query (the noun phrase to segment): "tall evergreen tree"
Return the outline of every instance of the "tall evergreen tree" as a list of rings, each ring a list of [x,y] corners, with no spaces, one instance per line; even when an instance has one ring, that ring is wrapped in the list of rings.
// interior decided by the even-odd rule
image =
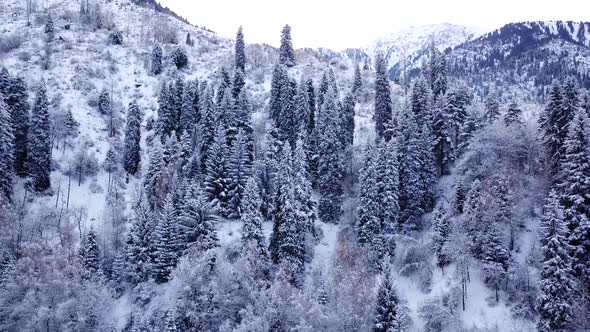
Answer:
[[[355,122],[355,111],[356,101],[354,95],[350,93],[346,95],[342,104],[341,116],[342,118],[342,140],[343,146],[347,147],[353,145],[354,138]]]
[[[379,172],[378,163],[379,161],[378,150],[376,146],[368,146],[365,160],[359,176],[360,184],[359,204],[357,212],[358,216],[356,226],[359,243],[368,244],[375,248],[382,249],[381,224],[380,216],[382,207],[379,190]]]
[[[418,78],[414,84],[412,88],[411,95],[411,108],[414,115],[418,122],[430,123],[432,116],[431,108],[432,98],[430,88],[424,78]]]
[[[342,180],[344,173],[343,149],[339,134],[341,130],[341,123],[338,116],[336,102],[337,97],[334,89],[330,89],[326,95],[318,120],[318,184],[319,192],[321,196],[319,204],[319,218],[325,222],[332,223],[337,223],[341,214],[341,206],[343,199],[343,189]]]
[[[444,274],[444,267],[452,262],[451,261],[450,258],[445,249],[445,244],[449,241],[449,237],[451,232],[451,228],[450,219],[445,210],[444,206],[441,205],[436,209],[434,217],[434,228],[433,239],[435,247],[435,253],[437,261],[437,266],[440,267]]]
[[[180,119],[179,124],[179,133],[181,136],[183,132],[186,132],[192,136],[197,125],[200,119],[199,108],[198,83],[195,79],[195,81],[190,81],[186,83],[182,97],[182,110]]]
[[[543,255],[540,285],[539,309],[539,319],[537,327],[540,332],[566,331],[573,318],[572,301],[572,296],[575,286],[566,237],[566,230],[561,215],[561,211],[556,193],[552,191],[548,197],[540,227],[541,250]]]
[[[485,108],[484,117],[485,121],[489,124],[493,123],[500,115],[500,104],[498,95],[495,92],[491,92],[487,97],[485,100]]]
[[[352,88],[352,90],[351,90],[354,95],[357,95],[358,92],[362,86],[362,78],[359,65],[358,62],[355,66],[354,77]]]
[[[33,180],[33,186],[36,191],[44,191],[50,187],[51,155],[50,122],[48,107],[49,107],[45,85],[43,81],[38,89],[32,113],[29,144],[29,163],[28,168]]]
[[[154,146],[150,152],[148,168],[144,178],[144,190],[148,204],[152,210],[159,210],[163,205],[165,197],[168,191],[168,184],[165,175],[166,162],[165,161],[161,146],[158,144]]]
[[[449,112],[453,109],[447,106],[444,96],[440,96],[435,101],[433,123],[432,127],[434,143],[434,153],[439,176],[449,174],[451,165],[454,160],[454,152],[455,148],[453,142],[452,114]]]
[[[13,126],[8,110],[4,101],[0,97],[0,175],[0,197],[3,196],[10,201],[12,197],[12,193],[14,173],[14,145]]]
[[[101,260],[100,252],[97,241],[97,237],[94,229],[91,229],[86,236],[81,253],[82,253],[82,266],[84,269],[82,275],[85,279],[89,279],[96,278],[101,272],[100,268],[101,268],[100,260]]]
[[[485,281],[493,287],[494,286],[496,302],[499,302],[499,288],[505,283],[508,271],[510,255],[504,244],[497,225],[494,223],[487,226],[489,227],[486,233],[484,253],[483,254],[483,263],[484,267]]]
[[[125,131],[124,154],[123,158],[124,168],[128,173],[134,175],[138,171],[141,160],[141,150],[140,146],[141,134],[141,129],[142,115],[136,100],[130,102],[127,114],[127,118]]]
[[[387,141],[391,138],[392,133],[390,132],[391,128],[390,128],[392,120],[392,109],[390,91],[389,80],[387,76],[387,64],[382,54],[378,54],[375,63],[375,69],[376,73],[375,80],[375,111],[374,115],[375,125],[378,140],[383,139]]]
[[[213,204],[219,213],[223,216],[227,216],[228,208],[228,198],[231,180],[228,170],[228,156],[226,142],[225,132],[223,128],[219,126],[212,144],[207,151],[207,157],[204,184],[204,188],[208,195],[209,199]]]
[[[252,167],[251,156],[248,150],[248,144],[247,139],[244,134],[240,131],[232,145],[228,162],[228,175],[230,180],[228,194],[228,202],[230,211],[229,218],[240,218],[242,211],[242,207],[241,203],[244,193],[247,180],[252,176]]]
[[[159,45],[155,45],[152,51],[151,66],[151,73],[154,75],[159,75],[162,71],[162,49]]]
[[[522,115],[522,111],[519,107],[515,102],[512,102],[509,106],[504,117],[504,121],[506,125],[519,124],[523,123]]]
[[[170,89],[170,85],[164,82],[161,89],[160,93],[158,97],[158,115],[156,127],[156,131],[160,137],[162,143],[168,137],[175,129],[175,110],[173,93]]]
[[[193,248],[200,251],[205,251],[217,247],[219,242],[216,229],[216,225],[218,221],[215,208],[211,203],[207,202],[203,190],[197,186],[193,185],[185,195],[183,208],[182,206],[180,229],[183,236],[183,247],[187,250]]]
[[[243,73],[245,73],[246,65],[246,57],[245,52],[244,37],[242,29],[242,27],[240,26],[237,33],[236,37],[235,48],[235,64],[236,70],[240,70]]]
[[[260,209],[262,203],[260,198],[258,186],[254,178],[252,177],[247,181],[244,193],[244,196],[241,202],[241,220],[243,224],[242,229],[242,242],[245,246],[250,242],[255,242],[256,247],[261,250],[265,250],[265,240],[262,228],[263,217]]]
[[[26,177],[27,173],[28,148],[29,116],[29,109],[27,87],[22,77],[18,77],[11,80],[11,84],[7,87],[7,91],[5,92],[6,104],[12,121],[14,141],[14,166],[17,175]]]
[[[281,41],[279,51],[279,63],[284,65],[288,67],[291,67],[295,65],[295,54],[291,38],[291,28],[288,24],[282,29],[281,36]]]
[[[127,238],[125,246],[126,256],[127,278],[131,284],[135,285],[141,282],[147,281],[152,275],[154,255],[153,236],[155,225],[155,219],[146,206],[139,202],[134,208],[135,215],[132,222],[132,226]]]
[[[377,296],[375,322],[373,329],[374,332],[379,332],[404,331],[403,311],[396,284],[391,274],[391,269],[387,263],[381,275],[381,282],[378,288]]]
[[[160,283],[167,282],[170,278],[170,274],[176,265],[180,254],[180,236],[178,223],[179,213],[173,202],[170,194],[164,203],[162,210],[159,214],[153,235],[154,259],[153,271],[155,280]]]
[[[572,266],[584,282],[590,281],[590,277],[586,277],[590,268],[590,198],[587,194],[590,190],[590,121],[586,113],[582,110],[578,110],[574,118],[570,123],[568,135],[564,143],[565,154],[562,160],[557,185],[560,202],[564,210],[563,218],[568,230],[569,243],[571,247]]]

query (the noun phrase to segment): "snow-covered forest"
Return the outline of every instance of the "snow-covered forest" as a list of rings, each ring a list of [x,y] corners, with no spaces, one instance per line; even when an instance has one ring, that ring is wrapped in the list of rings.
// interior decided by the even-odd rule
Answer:
[[[223,39],[207,28],[193,25],[151,0],[6,0],[0,3],[0,248],[0,331],[289,331],[464,332],[590,331],[590,60],[590,22],[519,22],[480,36],[452,25],[434,26],[383,39],[371,47],[336,52],[325,49],[296,49],[289,24],[276,34],[280,47],[248,43],[248,32],[237,25],[235,40]]]

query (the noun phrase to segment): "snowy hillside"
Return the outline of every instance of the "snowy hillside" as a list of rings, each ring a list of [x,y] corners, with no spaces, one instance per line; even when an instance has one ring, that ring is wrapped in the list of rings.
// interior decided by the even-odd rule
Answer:
[[[411,27],[383,36],[370,46],[337,52],[327,49],[294,48],[289,25],[276,32],[281,48],[248,43],[248,31],[236,25],[236,40],[223,38],[148,0],[50,0],[33,2],[4,1],[0,13],[0,331],[104,331],[115,332],[190,331],[324,331],[475,332],[590,331],[588,282],[590,237],[588,185],[590,106],[590,24],[563,22],[515,23],[483,35],[477,30],[451,24]],[[409,72],[400,82],[402,67]]]

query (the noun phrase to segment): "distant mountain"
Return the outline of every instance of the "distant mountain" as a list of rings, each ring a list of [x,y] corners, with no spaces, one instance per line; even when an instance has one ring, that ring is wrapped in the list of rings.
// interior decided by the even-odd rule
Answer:
[[[532,92],[538,97],[543,98],[548,87],[554,79],[569,76],[575,77],[582,87],[590,88],[590,22],[550,21],[548,22],[525,22],[508,24],[499,29],[463,43],[452,50],[447,50],[449,73],[452,77],[466,81],[468,85],[476,87],[484,94],[493,86],[497,89],[503,89],[507,87],[518,88]]]

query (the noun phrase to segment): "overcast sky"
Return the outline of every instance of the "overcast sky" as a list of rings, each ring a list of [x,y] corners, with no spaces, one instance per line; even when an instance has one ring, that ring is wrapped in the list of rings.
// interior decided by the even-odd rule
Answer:
[[[281,28],[287,23],[291,25],[294,47],[326,47],[338,50],[343,48],[365,46],[378,37],[405,27],[447,22],[455,24],[491,30],[509,22],[535,20],[563,20],[590,21],[590,0],[400,0],[247,0],[159,0],[163,5],[168,7],[198,26],[206,26],[224,37],[234,38],[239,25],[243,25],[246,43],[265,43],[278,46]]]

